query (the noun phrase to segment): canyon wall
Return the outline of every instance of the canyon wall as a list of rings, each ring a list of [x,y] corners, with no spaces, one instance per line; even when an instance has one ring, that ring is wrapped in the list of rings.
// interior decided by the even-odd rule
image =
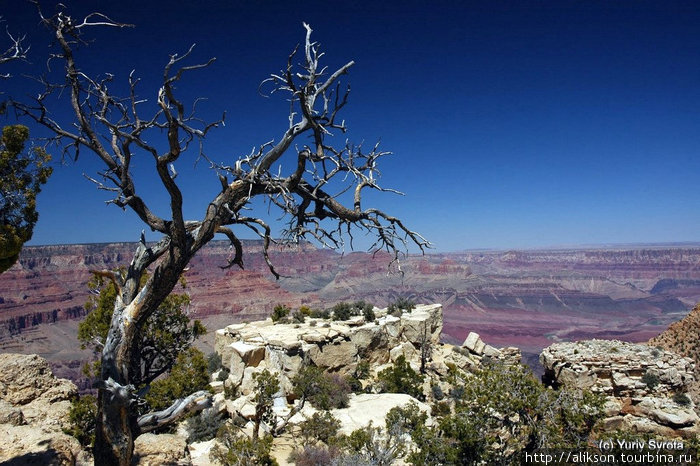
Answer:
[[[293,306],[327,307],[338,301],[364,299],[380,307],[402,295],[421,303],[443,303],[445,318],[443,340],[454,343],[463,341],[469,331],[478,332],[486,342],[496,346],[519,346],[532,364],[540,350],[554,342],[593,338],[614,338],[642,342],[662,332],[669,324],[684,317],[700,297],[700,245],[657,246],[631,246],[627,248],[575,249],[516,251],[475,251],[408,256],[403,263],[404,274],[388,273],[389,256],[385,254],[351,253],[343,255],[304,244],[293,248],[280,247],[271,252],[272,261],[283,277],[276,282],[263,261],[260,241],[245,241],[244,269],[220,269],[232,252],[227,242],[217,241],[204,248],[193,260],[185,276],[192,299],[191,315],[202,320],[214,329],[232,322],[265,318],[278,302]],[[0,351],[36,352],[69,365],[84,357],[73,340],[77,319],[83,316],[90,270],[128,265],[136,245],[132,243],[61,245],[26,247],[18,264],[0,277]],[[55,358],[56,345],[65,349]]]

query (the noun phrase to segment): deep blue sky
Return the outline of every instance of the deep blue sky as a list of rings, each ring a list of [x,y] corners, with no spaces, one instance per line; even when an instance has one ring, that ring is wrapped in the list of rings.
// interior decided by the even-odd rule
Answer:
[[[192,63],[216,56],[215,65],[190,77],[181,87],[184,95],[209,97],[202,114],[210,118],[226,109],[227,125],[208,140],[205,152],[215,160],[232,162],[258,144],[280,137],[287,124],[287,106],[281,98],[264,99],[256,91],[261,80],[284,67],[288,53],[304,36],[302,21],[310,22],[332,68],[352,59],[357,62],[346,79],[353,85],[345,116],[353,140],[372,144],[378,139],[395,154],[383,161],[383,184],[407,193],[403,198],[389,194],[372,199],[375,204],[400,217],[434,243],[438,251],[480,248],[517,248],[580,244],[699,241],[700,233],[700,3],[665,0],[420,2],[277,2],[155,2],[145,1],[66,2],[77,17],[87,6],[137,27],[126,30],[96,30],[88,35],[96,41],[77,55],[85,71],[115,73],[115,82],[124,83],[130,69],[142,78],[141,95],[154,101],[161,71],[171,52],[183,52],[193,43],[197,43]],[[136,240],[142,227],[134,214],[103,205],[106,197],[81,175],[94,173],[99,166],[86,151],[77,162],[58,166],[39,198],[40,219],[31,244]],[[37,88],[18,77],[21,73],[40,73],[44,66],[49,36],[38,25],[31,6],[3,1],[3,14],[11,31],[25,30],[32,42],[31,63],[12,66],[15,78],[3,84],[7,93],[16,98],[35,93]],[[188,197],[186,211],[195,219],[218,190],[218,182],[203,162],[193,168],[193,157],[181,160],[177,166]],[[146,176],[152,161],[145,156],[138,159],[142,195],[163,201],[163,193]],[[60,119],[68,103],[65,98],[54,110]],[[47,12],[54,2],[44,2]]]

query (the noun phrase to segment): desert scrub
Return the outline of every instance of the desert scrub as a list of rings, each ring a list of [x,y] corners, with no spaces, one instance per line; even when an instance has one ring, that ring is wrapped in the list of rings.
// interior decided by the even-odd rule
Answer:
[[[175,399],[183,398],[197,391],[209,389],[210,376],[207,369],[207,363],[203,353],[196,348],[191,347],[178,356],[169,374],[165,377],[157,380],[152,383],[149,391],[144,398],[152,410],[164,409],[170,406]]]
[[[646,384],[650,391],[652,391],[659,385],[660,381],[658,375],[652,372],[648,371],[642,376],[641,381]]]
[[[338,321],[342,321],[349,320],[351,316],[355,315],[353,307],[349,303],[345,302],[340,302],[335,305],[332,309],[333,320]]]
[[[418,422],[409,433],[417,448],[408,454],[408,461],[415,465],[454,464],[524,464],[526,453],[532,454],[542,448],[576,449],[585,447],[596,423],[603,416],[603,398],[588,392],[546,389],[525,367],[494,364],[479,369],[451,392],[457,398],[453,414],[447,406],[434,409],[433,413],[439,412],[437,427],[427,427]],[[510,433],[506,436],[500,435],[504,430]]]
[[[185,424],[185,429],[187,433],[187,442],[190,443],[204,441],[214,438],[223,424],[224,420],[223,414],[217,412],[213,409],[205,409],[199,413],[186,419]]]
[[[310,317],[320,319],[329,319],[331,315],[330,310],[324,309],[325,310],[317,309],[313,309],[310,314]]]
[[[392,315],[400,315],[404,312],[410,312],[417,306],[413,300],[403,297],[399,297],[393,302],[389,304],[388,308],[388,312]]]
[[[323,410],[328,410],[336,408],[344,408],[348,406],[349,398],[351,391],[350,385],[343,377],[338,374],[328,374],[321,369],[315,366],[304,366],[292,380],[295,394],[298,398],[309,401],[315,408]]]
[[[399,393],[404,393],[419,399],[424,399],[421,387],[423,380],[423,376],[415,372],[402,354],[396,360],[393,366],[382,370],[377,376],[377,387],[380,392]]]
[[[279,322],[284,318],[288,316],[291,310],[288,306],[279,304],[274,307],[273,312],[271,316],[273,322]]]
[[[69,413],[69,428],[63,430],[64,432],[76,438],[85,448],[93,445],[95,437],[95,433],[97,410],[97,399],[91,395],[85,395],[71,402]]]
[[[685,407],[690,405],[691,401],[687,394],[678,392],[680,393],[678,393],[674,394],[673,399],[674,402],[679,405]]]
[[[227,423],[218,430],[217,437],[218,442],[211,451],[209,457],[212,462],[216,462],[225,466],[278,466],[277,461],[270,455],[273,439],[271,435],[266,435],[262,438],[252,439],[245,435],[238,432],[238,428],[231,423]]]
[[[306,319],[307,315],[299,311],[295,311],[292,315],[292,322],[297,323],[304,323]]]
[[[303,446],[311,445],[318,441],[322,442],[327,445],[331,445],[337,442],[340,426],[340,422],[327,411],[314,413],[311,418],[304,421],[299,424],[299,431],[302,441]]]
[[[328,447],[321,445],[305,445],[303,448],[293,451],[288,459],[289,462],[297,466],[316,466],[335,465],[339,464],[337,460],[342,453],[336,446]]]

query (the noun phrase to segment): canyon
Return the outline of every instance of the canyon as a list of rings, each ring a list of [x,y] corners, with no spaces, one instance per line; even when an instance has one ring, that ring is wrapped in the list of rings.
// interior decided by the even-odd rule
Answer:
[[[407,297],[419,303],[442,303],[444,310],[443,342],[461,343],[470,331],[477,332],[490,346],[519,346],[526,362],[536,369],[538,353],[554,342],[599,338],[636,342],[649,340],[683,317],[700,299],[700,244],[656,245],[504,251],[485,250],[405,256],[400,273],[388,254],[356,252],[343,254],[306,244],[274,247],[269,256],[282,277],[277,281],[265,265],[260,241],[244,241],[244,269],[221,269],[233,252],[227,242],[214,241],[197,255],[184,275],[191,298],[190,317],[200,319],[210,331],[200,344],[205,349],[212,350],[215,330],[236,322],[259,320],[269,315],[276,304],[327,308],[340,301],[366,300],[381,308],[399,297]],[[90,271],[128,265],[136,245],[132,243],[96,244],[35,246],[24,248],[18,264],[0,276],[0,352],[38,353],[49,360],[59,376],[78,380],[80,366],[91,354],[79,348],[76,337],[78,321],[84,316]]]

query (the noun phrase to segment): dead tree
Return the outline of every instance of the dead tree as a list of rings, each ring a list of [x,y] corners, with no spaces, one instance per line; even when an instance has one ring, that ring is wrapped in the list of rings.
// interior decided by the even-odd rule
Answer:
[[[243,266],[243,248],[237,231],[250,228],[263,239],[265,259],[272,274],[279,278],[267,253],[272,240],[270,227],[262,219],[246,215],[244,208],[256,197],[264,197],[281,210],[287,220],[283,239],[291,242],[313,237],[323,245],[338,248],[352,234],[351,225],[375,234],[374,249],[392,251],[394,259],[408,243],[414,243],[422,250],[429,245],[423,237],[407,228],[401,220],[362,203],[365,190],[392,191],[378,185],[377,161],[388,154],[376,145],[367,151],[346,141],[340,148],[331,144],[332,133],[345,133],[345,122],[338,116],[348,100],[349,88],[342,89],[339,80],[355,63],[351,61],[329,74],[321,67],[319,45],[311,40],[311,28],[305,24],[305,43],[290,54],[285,68],[262,82],[274,92],[286,94],[291,103],[288,125],[277,142],[270,142],[229,163],[210,163],[217,172],[221,188],[198,219],[190,220],[183,217],[183,195],[177,183],[175,164],[191,153],[202,155],[201,144],[209,132],[224,121],[203,122],[195,116],[196,101],[190,108],[176,96],[175,84],[191,72],[210,66],[213,62],[185,65],[192,49],[183,55],[172,55],[164,68],[162,84],[156,95],[157,108],[145,118],[142,114],[145,105],[137,93],[138,80],[129,75],[130,95],[122,99],[111,94],[107,87],[113,77],[95,78],[83,73],[76,63],[73,50],[87,30],[95,26],[126,27],[97,12],[77,21],[63,12],[48,18],[39,11],[41,19],[54,35],[58,48],[50,60],[63,62],[65,83],[44,82],[45,88],[32,103],[15,103],[19,112],[51,130],[67,155],[76,157],[84,149],[101,160],[104,168],[92,181],[115,196],[108,202],[134,211],[147,227],[163,236],[156,244],[147,244],[143,235],[126,272],[104,271],[118,288],[113,318],[101,357],[101,382],[99,386],[95,462],[102,465],[130,465],[134,438],[142,431],[171,422],[187,408],[201,407],[206,398],[199,392],[166,410],[136,418],[133,376],[135,342],[145,321],[171,291],[194,255],[218,234],[225,235],[232,245],[233,257],[221,267]],[[145,156],[152,161],[154,174],[170,196],[168,216],[157,215],[149,206],[149,200],[141,196],[131,171],[132,159]],[[62,92],[69,95],[74,121],[67,126],[51,118],[49,97]],[[352,206],[345,206],[338,200],[339,194],[350,189],[353,194]],[[301,135],[310,136],[301,146],[298,150],[289,150]],[[152,270],[142,287],[140,280],[147,268]],[[165,138],[164,147],[153,142],[159,137]],[[336,190],[341,182],[345,191]],[[282,171],[283,160],[289,170]]]
[[[25,36],[13,36],[8,30],[6,33],[10,40],[10,44],[4,51],[0,52],[0,65],[3,65],[12,61],[21,60],[25,60],[27,56],[27,52],[29,51],[29,47],[24,45]],[[0,73],[0,79],[5,79],[10,78],[10,73]],[[4,21],[0,15],[0,17],[0,23]]]

